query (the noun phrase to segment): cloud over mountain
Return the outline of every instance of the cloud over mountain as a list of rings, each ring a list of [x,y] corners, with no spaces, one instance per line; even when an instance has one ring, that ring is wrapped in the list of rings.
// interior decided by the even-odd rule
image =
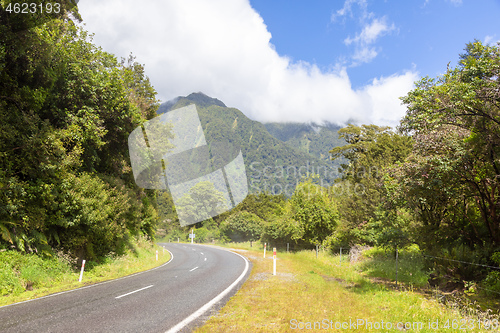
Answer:
[[[307,62],[293,61],[277,53],[271,41],[272,36],[261,17],[251,6],[247,0],[186,0],[178,1],[86,0],[79,4],[81,14],[88,30],[95,33],[94,41],[106,50],[124,58],[131,52],[146,66],[146,72],[163,101],[195,91],[201,91],[225,101],[228,106],[234,106],[245,112],[250,118],[261,121],[331,122],[339,124],[354,120],[363,123],[395,125],[404,114],[404,109],[397,98],[408,93],[417,77],[417,73],[411,69],[385,77],[377,77],[362,87],[353,90],[346,67],[339,64],[332,64],[332,69],[327,71]],[[372,22],[360,34],[352,37],[352,43],[371,46],[370,42],[393,29],[387,22],[382,20]]]

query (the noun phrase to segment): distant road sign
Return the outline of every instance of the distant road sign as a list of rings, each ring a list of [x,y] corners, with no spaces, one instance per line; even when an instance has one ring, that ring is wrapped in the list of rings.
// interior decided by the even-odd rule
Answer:
[[[195,238],[195,234],[189,234],[189,238],[194,239]]]

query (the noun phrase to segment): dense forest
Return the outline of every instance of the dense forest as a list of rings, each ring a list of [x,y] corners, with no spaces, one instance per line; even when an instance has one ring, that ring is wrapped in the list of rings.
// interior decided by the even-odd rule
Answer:
[[[329,162],[328,166],[337,170],[340,165],[344,162],[341,158],[332,160],[329,151],[334,147],[344,145],[345,141],[339,137],[338,131],[342,126],[327,123],[319,125],[313,123],[309,124],[301,123],[265,123],[264,125],[270,134],[282,141],[286,143],[290,146],[306,152],[322,160]]]
[[[0,23],[0,248],[50,255],[54,250],[66,252],[76,257],[94,261],[112,252],[119,254],[125,250],[133,237],[141,235],[154,239],[158,216],[154,207],[156,194],[136,187],[132,174],[128,154],[127,138],[131,131],[155,115],[159,104],[155,98],[156,93],[144,73],[144,68],[131,57],[121,61],[92,44],[92,37],[76,24],[79,16],[68,2],[63,2],[62,10],[49,18],[30,15],[9,15],[2,9]]]
[[[332,185],[339,176],[338,168],[340,164],[330,160],[328,150],[338,145],[345,144],[344,140],[338,138],[338,133],[325,127],[320,133],[315,133],[311,126],[304,124],[285,124],[280,127],[280,133],[288,132],[287,140],[281,140],[277,129],[269,132],[267,125],[247,118],[239,109],[227,107],[223,102],[200,93],[193,93],[185,97],[178,97],[172,102],[163,103],[158,110],[159,114],[191,104],[196,105],[200,121],[207,141],[212,147],[218,144],[227,147],[233,147],[237,154],[241,149],[244,160],[250,193],[268,192],[277,195],[283,194],[288,197],[292,195],[298,182],[309,174],[315,173],[320,175],[321,180],[325,186]],[[301,141],[312,142],[308,146],[295,143]],[[192,156],[193,161],[199,156]],[[297,126],[301,131],[296,131]],[[311,146],[315,148],[307,149]]]

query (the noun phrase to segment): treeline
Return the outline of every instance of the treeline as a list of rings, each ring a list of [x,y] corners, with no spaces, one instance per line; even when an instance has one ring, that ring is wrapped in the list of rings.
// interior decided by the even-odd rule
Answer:
[[[20,251],[50,254],[56,250],[89,260],[96,260],[111,253],[121,254],[134,236],[144,235],[150,239],[154,238],[158,217],[155,208],[155,193],[142,190],[135,185],[131,170],[127,142],[129,133],[154,115],[159,105],[155,97],[156,93],[144,73],[144,68],[131,57],[121,61],[92,44],[92,37],[74,23],[79,17],[76,9],[68,5],[50,19],[39,17],[40,22],[35,22],[32,15],[10,15],[2,9],[0,22],[0,249],[15,249]]]
[[[434,79],[426,77],[417,82],[415,89],[402,99],[408,110],[397,129],[372,125],[355,126],[350,125],[338,131],[347,144],[330,150],[333,159],[343,158],[347,162],[341,166],[342,176],[333,187],[325,188],[317,185],[313,176],[303,181],[290,198],[274,197],[267,194],[251,195],[232,212],[207,223],[203,234],[216,238],[236,241],[257,240],[279,243],[290,243],[295,247],[308,248],[320,244],[333,251],[359,244],[384,247],[393,250],[416,244],[424,254],[498,267],[500,248],[500,47],[484,45],[478,41],[467,44],[456,68],[449,67],[444,75]],[[451,264],[445,268],[428,265],[428,269],[434,269],[433,274],[445,279],[486,281],[491,289],[500,292],[499,273],[476,266],[472,277],[469,268],[459,264]]]

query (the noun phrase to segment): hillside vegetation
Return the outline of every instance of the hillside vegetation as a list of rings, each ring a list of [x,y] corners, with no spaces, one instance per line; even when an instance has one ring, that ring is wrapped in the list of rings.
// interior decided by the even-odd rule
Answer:
[[[12,249],[22,252],[51,256],[58,250],[80,259],[99,261],[111,253],[122,254],[130,247],[134,237],[143,235],[153,240],[158,219],[154,204],[155,193],[145,191],[135,186],[130,166],[127,141],[129,133],[148,119],[155,117],[158,104],[155,98],[155,92],[144,73],[144,68],[131,57],[121,61],[92,44],[91,37],[83,29],[76,26],[66,11],[62,11],[53,20],[27,23],[32,29],[19,29],[31,16],[2,17],[0,23],[0,249]],[[73,17],[79,17],[73,7]]]
[[[228,147],[232,147],[234,158],[241,148],[245,164],[250,193],[268,192],[277,195],[283,194],[288,197],[292,195],[295,188],[300,181],[313,174],[318,174],[325,186],[331,185],[339,175],[338,170],[339,164],[332,163],[329,157],[325,158],[332,146],[343,144],[343,140],[329,140],[337,136],[336,132],[324,129],[324,134],[316,135],[313,147],[318,146],[322,142],[322,155],[315,150],[321,150],[317,147],[310,151],[298,148],[293,143],[289,144],[270,134],[267,129],[267,125],[249,119],[238,109],[226,107],[223,102],[200,93],[193,93],[186,97],[179,97],[172,102],[163,103],[158,110],[159,114],[191,104],[196,104],[206,140],[211,144],[218,143]],[[227,163],[232,159],[228,158]]]

